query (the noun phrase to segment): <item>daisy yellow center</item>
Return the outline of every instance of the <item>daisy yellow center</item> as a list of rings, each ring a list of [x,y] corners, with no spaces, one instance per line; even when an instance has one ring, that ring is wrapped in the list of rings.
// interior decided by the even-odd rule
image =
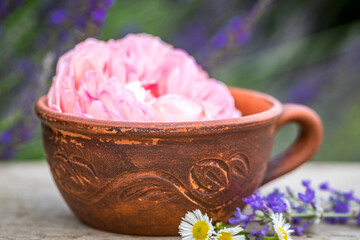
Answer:
[[[282,239],[287,240],[288,240],[288,237],[286,232],[283,228],[279,227],[278,228],[281,235]]]
[[[222,232],[219,238],[216,239],[221,240],[232,240],[233,239],[231,234],[227,232]]]
[[[205,240],[207,237],[209,229],[210,229],[208,223],[204,221],[199,221],[195,223],[192,229],[193,237],[197,240]]]

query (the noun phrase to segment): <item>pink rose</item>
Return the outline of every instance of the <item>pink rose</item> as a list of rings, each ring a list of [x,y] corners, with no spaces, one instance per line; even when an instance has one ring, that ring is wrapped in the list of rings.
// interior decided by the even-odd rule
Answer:
[[[225,84],[209,78],[206,72],[184,50],[176,49],[153,36],[144,34],[131,34],[122,39],[105,42],[93,39],[89,39],[80,43],[73,49],[69,51],[60,58],[57,65],[56,74],[48,94],[48,105],[53,109],[60,112],[83,117],[111,120],[126,121],[191,121],[210,120],[241,117],[240,112],[234,107],[234,101]]]

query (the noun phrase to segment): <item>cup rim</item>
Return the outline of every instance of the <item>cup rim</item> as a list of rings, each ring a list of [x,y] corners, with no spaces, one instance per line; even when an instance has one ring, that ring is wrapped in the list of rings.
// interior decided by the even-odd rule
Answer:
[[[258,126],[271,123],[282,113],[282,104],[275,98],[267,94],[252,90],[235,87],[229,87],[229,90],[233,93],[249,95],[263,100],[272,105],[269,109],[261,112],[236,118],[216,120],[181,122],[134,122],[116,121],[96,119],[86,118],[64,113],[59,113],[47,106],[47,95],[44,95],[38,99],[35,105],[35,112],[43,123],[59,129],[82,133],[111,134],[140,135],[154,135],[183,134],[187,135],[192,133],[201,134],[233,131],[241,127]]]

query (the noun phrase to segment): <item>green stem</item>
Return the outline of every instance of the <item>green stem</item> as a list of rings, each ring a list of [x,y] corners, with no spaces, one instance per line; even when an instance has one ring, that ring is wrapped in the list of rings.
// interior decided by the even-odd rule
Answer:
[[[348,213],[325,213],[321,216],[324,218],[344,217],[351,218],[357,218],[357,216],[356,214]],[[307,213],[291,213],[291,217],[298,217],[307,218],[311,218],[315,217],[315,213],[309,212],[305,212]]]
[[[258,238],[264,239],[267,240],[276,240],[279,239],[275,236],[269,237],[265,237],[258,235],[252,235]]]

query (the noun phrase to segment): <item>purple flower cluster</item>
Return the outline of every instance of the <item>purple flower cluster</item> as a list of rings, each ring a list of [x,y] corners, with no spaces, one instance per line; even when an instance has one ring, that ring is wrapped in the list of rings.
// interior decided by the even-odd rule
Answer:
[[[252,217],[251,215],[243,214],[240,209],[241,208],[237,208],[235,212],[234,210],[234,217],[233,217],[229,219],[229,223],[233,225],[240,224],[245,227],[246,227],[249,222],[250,222]]]
[[[265,237],[268,231],[269,231],[269,227],[271,226],[267,225],[263,228],[264,229],[252,231],[250,234],[250,236],[254,236],[255,235]],[[261,240],[261,238],[256,237],[255,239],[257,240]]]
[[[200,48],[200,51],[198,53],[201,59],[200,60],[202,64],[209,67],[217,62],[222,61],[228,58],[227,54],[228,55],[232,53],[236,49],[246,44],[250,41],[251,37],[251,33],[250,29],[246,28],[246,19],[244,19],[239,16],[236,16],[231,19],[211,37],[210,43]]]
[[[309,180],[304,180],[303,179],[302,184],[306,189],[305,194],[301,193],[298,193],[298,196],[300,200],[304,203],[312,203],[313,205],[315,204],[314,199],[315,201],[315,191],[311,188]]]
[[[55,4],[45,7],[47,12],[49,8],[48,22],[50,26],[54,27],[57,31],[58,35],[58,39],[64,43],[68,41],[71,36],[75,36],[75,40],[81,40],[90,33],[91,35],[95,34],[98,29],[102,26],[107,16],[107,12],[110,7],[114,4],[114,0],[89,0],[85,1],[63,1],[61,5]]]
[[[323,219],[328,222],[333,223],[345,223],[354,218],[359,226],[360,224],[360,214],[359,210],[360,204],[360,199],[355,196],[353,191],[345,192],[340,191],[333,188],[327,183],[322,183],[319,188],[323,191],[327,191],[329,195],[328,199],[324,199],[318,198],[315,189],[312,188],[310,180],[303,180],[302,184],[305,189],[304,193],[300,192],[296,194],[291,188],[287,187],[286,194],[277,189],[265,196],[260,195],[258,191],[248,197],[244,198],[243,202],[249,205],[252,208],[250,214],[244,214],[239,208],[234,212],[234,216],[228,220],[231,225],[240,224],[245,227],[252,222],[258,222],[266,225],[262,230],[254,231],[249,236],[265,236],[269,228],[267,224],[270,221],[269,216],[273,213],[282,213],[292,225],[291,229],[294,230],[295,234],[300,236],[304,235],[303,231],[307,229],[311,224],[318,223]],[[352,209],[355,204],[357,208]]]
[[[9,15],[15,10],[19,7],[23,5],[24,1],[25,0],[4,0],[0,1],[0,22],[1,22]]]
[[[39,82],[38,69],[30,58],[20,58],[9,62],[8,68],[10,72],[13,72],[13,76],[19,80],[23,80],[23,85],[16,89],[11,89],[8,94],[4,94],[0,99],[3,104],[0,108],[0,112],[4,117],[4,128],[0,130],[0,159],[12,159],[15,155],[15,149],[18,144],[29,140],[32,136],[38,122],[33,112],[32,105],[36,97],[37,92],[43,90],[38,86]],[[18,95],[15,102],[10,100],[9,95],[14,95]],[[0,78],[6,78],[6,74],[0,71]],[[29,89],[29,85],[34,86],[34,89]],[[11,113],[17,113],[12,115]]]
[[[2,148],[2,154],[3,158],[7,159],[11,158],[14,154],[14,150],[12,149],[10,144],[13,140],[13,136],[10,130],[4,130],[0,135],[0,141]]]
[[[354,191],[344,192],[340,191],[331,187],[328,182],[323,182],[325,183],[320,184],[320,189],[329,193],[330,193],[328,200],[329,204],[330,202],[330,207],[326,210],[341,214],[346,214],[351,212],[351,203],[360,204],[360,199],[355,196],[353,192]],[[341,223],[347,223],[349,220],[349,218],[343,217],[335,217],[331,218],[325,218],[325,222],[326,221],[332,224]],[[357,222],[360,226],[360,220],[358,214]]]
[[[210,1],[197,11],[193,21],[189,22],[182,27],[174,39],[175,45],[185,49],[195,55],[198,61],[205,68],[211,70],[211,67],[214,66],[220,62],[222,63],[226,60],[230,59],[231,55],[241,47],[250,42],[256,24],[259,19],[264,13],[264,8],[274,0],[265,0],[257,2],[248,12],[241,14],[237,13],[226,19],[220,16],[224,11],[233,12],[233,8],[232,4],[226,4],[221,6],[215,1]],[[218,29],[214,32],[214,25]]]
[[[215,34],[212,40],[213,46],[216,49],[222,49],[228,45],[229,44],[231,44],[235,46],[241,46],[249,42],[251,37],[250,31],[249,30],[244,28],[245,24],[244,26],[245,20],[238,16],[234,16],[236,17],[231,18],[225,28],[220,30],[219,32]]]
[[[286,203],[285,202],[285,198],[286,200],[285,194],[280,192],[279,189],[276,188],[274,191],[267,196],[267,204],[271,210],[272,209],[275,212],[282,213],[286,211],[287,211],[288,208]]]
[[[37,8],[38,13],[34,22],[37,33],[33,38],[29,38],[22,42],[22,48],[24,48],[24,56],[20,54],[6,51],[7,54],[0,54],[0,60],[7,63],[7,68],[0,69],[0,78],[5,81],[10,82],[16,82],[16,85],[10,84],[11,88],[4,92],[0,97],[2,104],[0,107],[1,120],[5,122],[0,130],[0,160],[13,158],[16,152],[16,148],[33,137],[39,123],[33,112],[33,106],[37,98],[46,92],[54,66],[55,61],[50,61],[50,63],[45,63],[48,55],[52,55],[52,59],[55,59],[75,43],[89,37],[97,36],[106,18],[108,9],[114,4],[114,0],[59,1],[51,0],[39,1]],[[7,26],[5,21],[11,14],[18,10],[28,7],[33,2],[20,0],[5,0],[0,2],[0,38],[2,31],[6,31]]]
[[[24,1],[22,0],[1,0],[0,3],[0,38],[4,30],[3,29],[2,22],[13,12],[23,5]]]
[[[285,202],[285,194],[281,193],[279,189],[275,189],[275,190],[266,196],[260,196],[259,191],[254,194],[248,197],[243,199],[243,202],[249,204],[255,212],[257,210],[262,210],[267,211],[272,210],[273,212],[282,213],[287,210],[287,205]]]
[[[243,199],[243,202],[248,204],[255,210],[267,210],[268,208],[265,202],[266,202],[266,197],[264,197],[260,196],[259,191],[248,197]]]
[[[295,235],[302,236],[304,235],[303,231],[307,229],[309,226],[309,224],[307,223],[304,224],[299,226],[292,226],[291,229],[293,229],[295,234]]]
[[[234,212],[234,217],[229,219],[229,223],[233,225],[240,224],[245,227],[251,222],[257,221],[256,218],[259,211],[268,214],[272,211],[273,212],[282,213],[287,211],[288,207],[286,203],[286,198],[285,194],[279,191],[279,189],[275,189],[274,191],[270,193],[266,196],[261,196],[259,192],[256,192],[248,197],[243,199],[243,202],[251,206],[252,210],[251,214],[243,214],[239,208]],[[268,224],[262,230],[254,231],[249,235],[265,236],[269,229]]]

